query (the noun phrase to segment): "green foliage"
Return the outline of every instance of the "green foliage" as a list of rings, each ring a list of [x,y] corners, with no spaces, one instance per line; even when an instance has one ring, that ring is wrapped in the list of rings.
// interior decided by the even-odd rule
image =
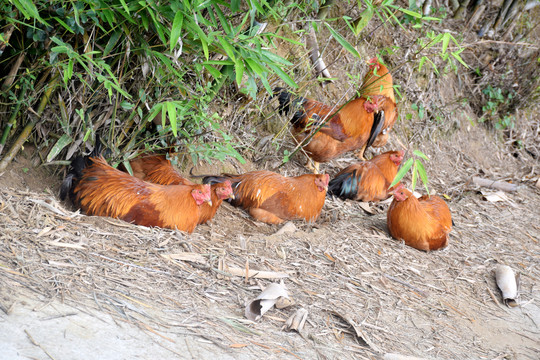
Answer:
[[[18,103],[18,93],[24,88],[28,93],[23,100],[30,109],[51,75],[59,72],[64,85],[56,105],[57,123],[50,128],[58,140],[48,153],[47,161],[51,161],[67,151],[68,157],[73,154],[73,147],[90,138],[100,125],[108,124],[108,144],[121,153],[131,153],[141,144],[161,144],[156,138],[173,136],[181,151],[188,151],[193,160],[223,159],[228,156],[243,160],[233,145],[233,140],[220,129],[220,118],[209,108],[224,85],[235,83],[239,91],[255,99],[261,89],[271,92],[270,80],[277,77],[294,89],[298,86],[287,72],[291,63],[272,52],[274,38],[295,42],[264,30],[254,17],[261,15],[279,18],[277,12],[264,1],[253,0],[244,4],[238,1],[198,0],[155,1],[123,0],[35,1],[19,0],[2,5],[2,12],[11,15],[0,21],[0,29],[12,25],[16,28],[8,49],[0,61],[0,69],[7,73],[14,57],[24,52],[25,66],[32,71],[18,74],[13,86],[2,96],[12,104]],[[161,127],[158,132],[147,130],[148,123],[161,115]],[[49,144],[49,137],[43,137],[42,142]]]
[[[414,150],[413,153],[414,157],[410,158],[402,164],[392,183],[389,187],[393,187],[404,178],[407,173],[411,170],[412,177],[411,181],[411,185],[412,191],[414,191],[419,176],[425,188],[427,193],[429,194],[428,181],[427,174],[424,166],[420,159],[427,161],[430,159],[424,154],[418,150]]]
[[[485,105],[482,106],[483,116],[478,120],[481,122],[491,121],[497,130],[503,130],[509,128],[514,128],[515,124],[515,118],[507,112],[514,96],[511,91],[505,92],[500,88],[489,85],[481,91],[486,97]]]

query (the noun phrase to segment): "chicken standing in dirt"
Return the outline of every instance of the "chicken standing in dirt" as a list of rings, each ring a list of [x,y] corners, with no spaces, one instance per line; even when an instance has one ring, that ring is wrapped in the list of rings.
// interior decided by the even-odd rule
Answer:
[[[145,226],[154,226],[181,230],[191,233],[195,228],[199,220],[200,209],[202,204],[211,201],[210,186],[206,185],[173,185],[165,186],[146,182],[111,167],[102,156],[94,156],[84,158],[78,157],[72,164],[71,171],[64,180],[61,187],[60,197],[64,200],[69,192],[74,203],[80,207],[87,215],[106,216],[121,219],[128,222]]]
[[[293,95],[282,88],[275,88],[273,93],[278,96],[280,112],[288,113],[291,107],[297,110],[291,119],[293,135],[298,143],[302,143],[305,151],[314,162],[314,172],[318,172],[320,162],[327,162],[349,151],[360,149],[358,156],[364,161],[364,150],[374,144],[379,147],[385,145],[388,138],[388,133],[394,124],[397,117],[397,112],[393,88],[392,76],[384,65],[375,58],[369,61],[370,69],[359,92],[361,96],[351,100],[341,107],[337,105],[329,106],[312,99],[300,98],[293,101]]]
[[[219,176],[207,176],[203,178],[203,183],[213,183],[227,180],[231,181],[234,192],[235,199],[231,201],[231,205],[240,207],[249,212],[252,217],[262,222],[273,224],[279,224],[287,220],[301,219],[312,222],[318,218],[324,203],[330,175],[324,174],[307,174],[294,177],[285,177],[272,171],[254,171],[239,175],[223,174]]]
[[[176,171],[165,155],[147,155],[136,158],[130,161],[130,165],[134,176],[143,180],[157,184],[164,185],[196,185],[193,182],[185,178]],[[234,199],[234,196],[230,181],[226,180],[227,181],[211,184],[211,203],[205,203],[201,205],[198,224],[203,224],[213,219],[218,209],[225,199]]]
[[[390,189],[389,187],[396,175],[404,155],[404,151],[390,151],[376,156],[370,160],[351,165],[341,171],[330,181],[328,193],[336,196],[342,199],[349,199],[363,201],[378,201],[386,199],[390,196],[390,191],[398,185]]]
[[[448,235],[452,228],[452,220],[450,211],[446,203],[440,197],[433,195],[425,195],[417,199],[412,193],[400,184],[394,191],[394,199],[388,210],[387,217],[387,224],[391,236],[398,240],[403,240],[406,245],[425,251],[436,250],[445,247],[448,241]]]

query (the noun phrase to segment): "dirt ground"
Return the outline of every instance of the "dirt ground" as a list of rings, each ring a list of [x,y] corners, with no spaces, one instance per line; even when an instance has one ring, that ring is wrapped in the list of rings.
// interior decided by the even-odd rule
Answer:
[[[447,249],[426,254],[390,239],[386,229],[386,203],[371,206],[372,214],[365,213],[356,202],[328,199],[319,220],[311,226],[297,221],[295,232],[276,235],[277,227],[253,222],[245,213],[224,203],[211,225],[199,226],[191,236],[175,231],[140,227],[112,219],[89,217],[73,212],[69,204],[58,202],[57,193],[61,177],[45,167],[32,167],[35,152],[29,146],[0,178],[0,289],[0,339],[5,359],[132,358],[169,358],[294,359],[378,359],[388,352],[433,359],[537,359],[539,355],[540,293],[539,280],[540,190],[535,186],[540,164],[524,151],[512,155],[484,129],[462,129],[449,141],[439,141],[423,149],[429,156],[430,183],[435,192],[447,195],[455,224]],[[272,309],[257,323],[244,318],[244,307],[267,283],[283,281],[295,304],[282,310]],[[520,274],[519,307],[509,308],[502,304],[492,271],[497,263],[507,264]],[[486,202],[484,195],[496,191],[477,187],[470,180],[473,175],[516,183],[519,191],[506,194],[501,202]],[[282,330],[285,321],[301,307],[309,313],[305,328],[300,333]],[[272,279],[229,275],[247,267],[277,275]],[[331,174],[351,157],[324,166]],[[295,160],[286,171],[303,171]],[[396,142],[402,137],[400,127],[396,128]]]

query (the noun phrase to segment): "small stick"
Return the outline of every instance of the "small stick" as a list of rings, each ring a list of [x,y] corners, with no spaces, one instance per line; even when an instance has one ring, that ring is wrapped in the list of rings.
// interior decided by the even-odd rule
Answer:
[[[408,287],[412,289],[416,292],[423,297],[428,297],[428,295],[419,289],[408,283],[391,276],[386,274],[384,274],[385,277],[389,279],[399,283]]]
[[[493,301],[498,305],[501,306],[500,302],[497,299],[491,290],[490,289],[488,284],[486,287],[486,288]]]
[[[486,179],[477,177],[473,177],[473,183],[476,185],[484,187],[488,187],[508,192],[512,192],[517,190],[518,186],[515,184],[508,183],[506,182]]]
[[[24,331],[33,345],[37,346],[45,352],[45,353],[50,359],[55,360],[55,358],[46,350],[40,344],[36,342],[27,330],[25,329]]]

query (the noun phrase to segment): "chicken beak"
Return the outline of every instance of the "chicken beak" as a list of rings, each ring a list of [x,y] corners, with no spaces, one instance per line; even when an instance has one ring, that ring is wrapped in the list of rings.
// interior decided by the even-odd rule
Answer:
[[[235,198],[234,194],[231,193],[229,197],[229,199],[230,199],[234,200]]]
[[[207,202],[209,206],[212,206],[212,202],[211,199],[208,199]]]
[[[326,185],[325,187],[324,185],[324,189],[327,193],[328,189],[328,185]]]

